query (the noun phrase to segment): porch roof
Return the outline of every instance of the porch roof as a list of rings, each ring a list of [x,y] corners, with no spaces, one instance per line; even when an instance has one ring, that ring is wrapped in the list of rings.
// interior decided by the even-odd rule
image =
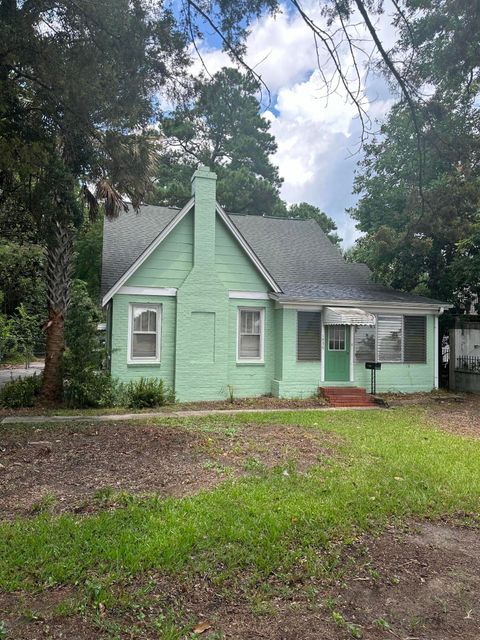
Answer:
[[[324,323],[328,325],[376,325],[376,320],[375,315],[373,314],[358,308],[338,307],[326,307],[324,315]]]

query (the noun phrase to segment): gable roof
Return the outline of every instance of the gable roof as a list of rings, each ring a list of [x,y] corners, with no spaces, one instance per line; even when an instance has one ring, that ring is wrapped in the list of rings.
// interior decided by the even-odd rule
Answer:
[[[218,212],[256,266],[262,273],[274,292],[272,296],[281,301],[294,300],[303,301],[332,300],[421,304],[445,306],[445,302],[397,291],[371,281],[371,272],[366,265],[346,262],[337,247],[332,244],[315,220],[288,219],[226,213],[217,205]],[[193,205],[193,198],[182,210],[156,206],[142,206],[137,214],[131,207],[114,220],[105,220],[102,262],[102,297],[109,296],[123,284],[133,271],[155,248]]]

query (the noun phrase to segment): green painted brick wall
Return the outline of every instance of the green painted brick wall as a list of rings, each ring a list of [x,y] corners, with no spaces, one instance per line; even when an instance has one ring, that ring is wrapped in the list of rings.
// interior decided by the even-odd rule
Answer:
[[[298,362],[297,357],[297,311],[293,309],[279,309],[275,311],[277,316],[276,321],[276,349],[277,365],[275,369],[275,378],[273,382],[273,394],[283,397],[307,397],[316,393],[320,384],[321,362]]]
[[[193,212],[189,212],[161,244],[159,248],[150,255],[147,259],[128,280],[125,284],[129,286],[154,287],[179,287],[191,271],[193,264]]]
[[[234,397],[253,397],[272,393],[272,382],[274,375],[276,358],[275,347],[275,313],[273,303],[268,300],[230,299],[229,303],[228,352],[228,382],[232,387]],[[246,363],[236,362],[237,332],[237,322],[238,308],[263,308],[265,333],[264,338],[264,363]]]
[[[270,290],[270,288],[258,271],[245,254],[242,248],[226,227],[222,220],[217,216],[215,232],[215,265],[217,274],[221,280],[229,290],[248,291],[257,291],[264,292]]]

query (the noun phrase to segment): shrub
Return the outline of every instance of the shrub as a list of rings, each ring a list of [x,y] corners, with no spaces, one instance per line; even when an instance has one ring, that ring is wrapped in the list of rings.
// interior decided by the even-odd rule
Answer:
[[[167,404],[171,404],[175,402],[175,398],[173,390],[166,386],[162,379],[141,377],[138,381],[132,381],[124,386],[124,401],[126,405],[131,408],[136,408],[159,407]]]
[[[113,405],[114,383],[110,375],[102,370],[102,366],[105,355],[105,349],[97,330],[97,325],[101,317],[100,311],[89,297],[85,283],[81,281],[74,281],[72,288],[71,300],[65,324],[65,331],[66,347],[63,360],[64,376],[64,398],[68,405],[74,407],[96,407],[109,406]]]
[[[0,406],[8,408],[21,408],[34,406],[36,400],[40,394],[41,384],[41,376],[35,374],[28,377],[22,378],[6,383],[4,387],[0,390]]]
[[[112,379],[109,373],[100,371],[89,371],[76,376],[70,376],[65,379],[64,384],[64,398],[69,407],[110,407],[115,405],[116,391],[116,384],[114,379]]]

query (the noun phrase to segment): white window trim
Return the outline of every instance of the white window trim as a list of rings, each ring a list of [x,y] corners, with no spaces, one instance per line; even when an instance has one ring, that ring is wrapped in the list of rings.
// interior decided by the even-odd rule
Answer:
[[[162,317],[162,305],[149,303],[134,302],[129,304],[128,311],[128,341],[127,364],[137,365],[158,364],[161,362],[161,347]],[[136,358],[132,357],[133,316],[133,311],[135,307],[143,307],[143,308],[155,310],[157,314],[156,350],[157,354],[154,358]]]
[[[249,306],[243,306],[241,307],[237,307],[237,318],[236,341],[236,362],[239,364],[264,364],[264,350],[265,318],[265,307]],[[246,358],[240,357],[239,351],[240,333],[241,311],[256,311],[260,312],[260,358]]]

